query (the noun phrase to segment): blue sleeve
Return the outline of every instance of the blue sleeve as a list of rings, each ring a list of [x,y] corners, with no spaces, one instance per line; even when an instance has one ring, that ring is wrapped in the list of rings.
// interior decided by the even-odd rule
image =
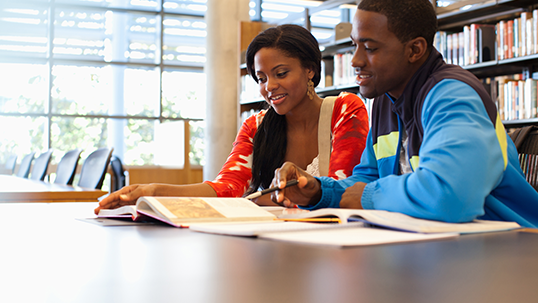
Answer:
[[[456,80],[448,79],[440,82],[427,94],[422,111],[422,122],[424,130],[423,142],[419,154],[419,165],[415,172],[399,176],[391,175],[369,183],[365,188],[362,197],[363,207],[400,212],[416,217],[449,222],[463,222],[472,220],[484,214],[485,199],[501,180],[504,168],[504,163],[500,145],[493,125],[478,94],[469,85]]]
[[[373,149],[371,134],[369,131],[366,141],[366,146],[364,150],[359,164],[354,167],[352,176],[338,181],[328,177],[321,177],[317,178],[321,183],[322,197],[319,202],[315,205],[307,207],[300,207],[307,209],[332,208],[339,208],[341,197],[347,187],[351,186],[357,182],[363,182],[368,183],[378,179],[379,178],[377,166],[377,163]]]

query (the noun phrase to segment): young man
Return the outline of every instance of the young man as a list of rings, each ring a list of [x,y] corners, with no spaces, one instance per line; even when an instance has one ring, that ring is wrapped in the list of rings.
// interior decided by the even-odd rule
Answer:
[[[538,194],[525,180],[518,162],[515,146],[507,135],[489,95],[475,76],[457,66],[447,65],[433,46],[433,38],[437,28],[436,14],[429,0],[361,0],[354,18],[351,36],[356,48],[352,61],[361,95],[375,99],[371,115],[372,125],[360,164],[354,168],[353,175],[346,179],[338,181],[328,178],[313,178],[292,163],[285,163],[275,174],[272,185],[282,187],[288,179],[298,179],[300,185],[273,192],[272,201],[288,206],[295,204],[310,209],[330,207],[376,209],[401,212],[415,217],[450,222],[466,222],[477,218],[482,219],[514,221],[524,226],[538,227]]]

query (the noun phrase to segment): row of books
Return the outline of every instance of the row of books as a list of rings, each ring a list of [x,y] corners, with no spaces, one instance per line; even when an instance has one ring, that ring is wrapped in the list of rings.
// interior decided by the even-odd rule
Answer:
[[[353,52],[348,52],[344,53],[340,53],[333,56],[334,63],[333,80],[333,86],[347,85],[355,83],[355,76],[353,67],[351,65],[351,61],[353,56]]]
[[[463,66],[473,64],[495,60],[496,30],[494,25],[482,24],[472,24],[464,27],[462,32],[452,33],[441,31],[437,32],[434,38],[434,47],[440,52],[447,63]]]
[[[523,80],[520,74],[514,75],[500,76],[495,78],[498,88],[497,107],[502,121],[503,120],[516,120],[537,118],[537,102],[538,88],[537,84],[538,80],[530,78]]]
[[[263,98],[260,93],[259,86],[259,84],[255,82],[255,80],[248,74],[244,75],[242,75],[240,81],[241,86],[240,95],[240,99],[242,102],[246,102],[254,100],[259,100],[259,101],[263,100]]]
[[[504,20],[497,23],[497,57],[499,60],[512,58],[526,56],[538,53],[538,9],[536,9],[532,12],[522,12],[520,17],[510,20]]]
[[[437,32],[434,41],[434,45],[439,52],[443,55],[447,63],[465,66],[498,59],[501,60],[531,55],[538,53],[538,8],[530,12],[522,12],[518,18],[507,20],[502,20],[495,24],[478,24],[476,23],[464,26],[462,32],[451,32],[441,31]]]

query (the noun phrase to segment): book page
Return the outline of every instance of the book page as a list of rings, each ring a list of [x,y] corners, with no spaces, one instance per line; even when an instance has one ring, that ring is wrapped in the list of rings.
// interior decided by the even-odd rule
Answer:
[[[137,213],[135,205],[127,205],[114,209],[101,209],[99,212],[98,217],[115,217],[119,218],[130,217],[136,217]]]
[[[170,220],[183,219],[206,218],[210,218],[221,219],[226,217],[210,205],[201,198],[188,198],[161,197],[157,198],[153,197],[145,197],[149,199],[153,207],[159,212]]]
[[[517,223],[513,222],[495,221],[475,220],[471,222],[461,223],[452,223],[415,218],[401,213],[384,211],[363,210],[360,214],[363,218],[372,223],[391,228],[427,233],[451,232],[468,233],[484,232],[495,231],[508,230],[521,227]]]
[[[184,225],[185,223],[200,222],[218,222],[220,221],[248,219],[253,220],[271,220],[277,217],[264,210],[260,207],[249,200],[241,198],[213,198],[173,197],[141,197],[137,203],[138,211],[151,215],[151,211],[155,213],[153,217],[157,216],[163,218],[174,225]]]
[[[304,230],[341,228],[348,228],[353,226],[358,227],[364,226],[364,224],[359,222],[351,223],[346,225],[330,223],[318,223],[296,222],[271,221],[260,223],[256,222],[240,223],[199,224],[194,224],[190,225],[189,229],[196,231],[210,233],[227,235],[244,236],[256,236],[260,234],[279,232],[284,232]]]
[[[521,227],[517,223],[513,222],[474,220],[473,222],[461,223],[450,223],[416,218],[400,213],[381,210],[347,209],[326,208],[313,211],[309,213],[303,213],[278,216],[282,219],[289,218],[301,218],[324,217],[336,216],[340,218],[344,224],[349,221],[361,221],[389,228],[401,230],[425,233],[456,232],[461,233],[470,233],[496,231],[508,230]]]
[[[362,246],[409,242],[437,240],[454,238],[458,237],[458,233],[446,233],[428,234],[412,233],[390,230],[371,228],[357,227],[355,228],[325,229],[302,231],[296,231],[277,233],[265,233],[258,236],[260,238],[306,244],[324,245],[340,247]]]
[[[216,210],[227,218],[246,218],[250,217],[271,218],[275,218],[277,217],[265,210],[261,207],[251,201],[247,199],[241,198],[203,198],[209,204]]]

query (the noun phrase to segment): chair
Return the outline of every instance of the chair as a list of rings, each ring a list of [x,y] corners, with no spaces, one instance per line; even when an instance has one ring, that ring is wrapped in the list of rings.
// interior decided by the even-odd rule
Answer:
[[[518,153],[519,163],[527,180],[538,192],[538,126],[531,126],[515,129],[510,135],[516,146]]]
[[[5,164],[5,168],[6,170],[11,172],[11,174],[13,174],[15,169],[17,157],[17,155],[13,155],[9,157]]]
[[[26,155],[22,160],[17,173],[16,176],[23,178],[28,178],[32,162],[34,158],[35,152],[31,152],[31,153]]]
[[[82,149],[75,149],[70,151],[69,151],[64,155],[60,161],[57,166],[56,173],[56,177],[54,181],[57,184],[72,185],[73,183],[80,156]]]
[[[82,166],[78,186],[88,188],[101,189],[107,170],[110,161],[113,148],[100,148],[90,154],[85,160]]]
[[[111,168],[113,172],[113,185],[111,189],[112,191],[116,191],[127,185],[126,182],[126,172],[122,164],[122,163],[121,159],[116,156],[112,156],[112,158],[110,164]]]
[[[49,150],[43,153],[38,157],[35,159],[34,164],[31,171],[30,178],[30,179],[43,181],[45,177],[50,163],[51,157],[53,151],[54,150],[50,149]]]

